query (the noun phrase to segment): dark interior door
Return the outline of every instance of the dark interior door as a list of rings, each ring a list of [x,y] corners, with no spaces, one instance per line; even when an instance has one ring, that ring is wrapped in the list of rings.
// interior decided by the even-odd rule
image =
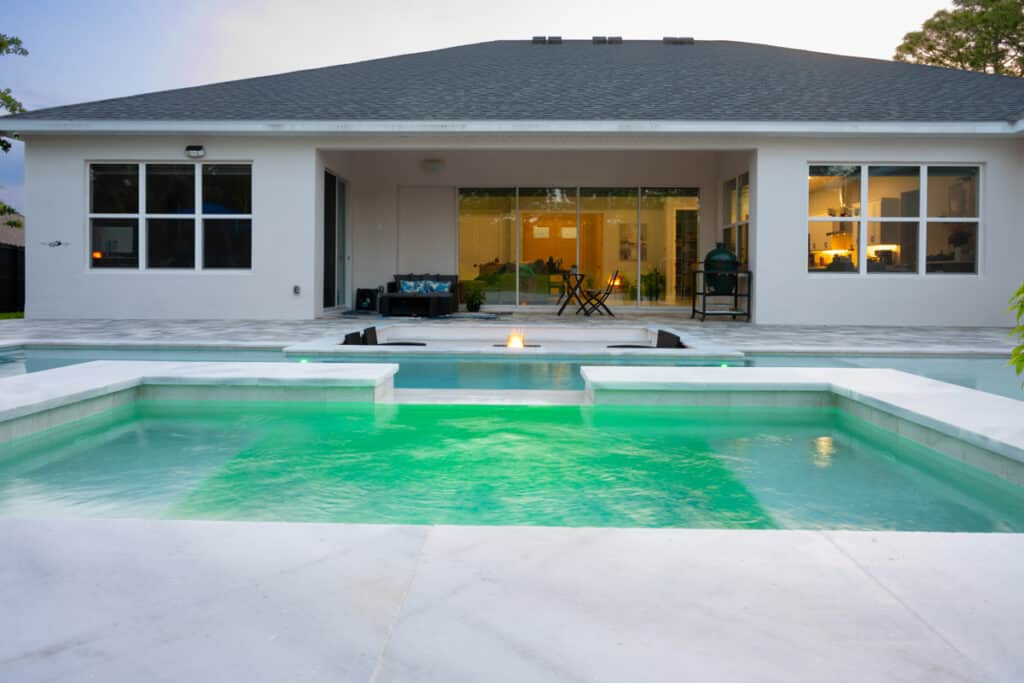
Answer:
[[[699,212],[695,210],[676,210],[676,295],[678,299],[687,299],[693,297],[693,272],[700,258],[698,249],[699,245]]]
[[[323,289],[323,307],[328,308],[336,306],[337,246],[337,178],[329,172],[325,172],[324,185],[324,231],[323,272],[324,276]]]

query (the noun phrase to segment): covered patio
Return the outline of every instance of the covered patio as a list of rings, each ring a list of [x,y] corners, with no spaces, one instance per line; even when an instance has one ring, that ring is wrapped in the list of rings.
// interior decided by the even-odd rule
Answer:
[[[748,149],[551,149],[442,148],[438,149],[318,149],[318,162],[322,167],[323,229],[318,239],[321,256],[317,281],[322,283],[321,309],[354,307],[356,290],[381,288],[398,273],[452,274],[486,293],[485,310],[506,311],[540,308],[554,312],[565,299],[564,274],[579,273],[583,289],[611,289],[607,303],[615,312],[688,309],[694,293],[693,273],[707,251],[722,241],[738,256],[742,268],[753,264],[753,215],[751,182],[755,153]]]

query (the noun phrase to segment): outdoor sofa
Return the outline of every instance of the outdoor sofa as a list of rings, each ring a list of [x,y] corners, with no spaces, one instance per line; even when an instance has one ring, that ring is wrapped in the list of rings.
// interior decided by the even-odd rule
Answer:
[[[387,283],[386,292],[381,296],[380,313],[387,316],[417,316],[434,317],[455,313],[458,309],[458,299],[457,295],[458,279],[457,275],[426,274],[395,274],[392,281]]]

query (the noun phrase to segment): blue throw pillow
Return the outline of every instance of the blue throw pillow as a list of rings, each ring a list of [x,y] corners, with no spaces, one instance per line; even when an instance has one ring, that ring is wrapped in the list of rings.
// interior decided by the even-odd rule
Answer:
[[[422,281],[400,280],[399,283],[399,288],[401,293],[420,293],[423,291],[422,286]]]
[[[426,283],[430,292],[435,293],[449,293],[451,290],[451,283],[448,281],[427,281]]]

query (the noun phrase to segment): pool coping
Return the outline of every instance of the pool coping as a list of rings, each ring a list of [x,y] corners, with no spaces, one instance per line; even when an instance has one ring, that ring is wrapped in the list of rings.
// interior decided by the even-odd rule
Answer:
[[[288,399],[323,401],[392,401],[394,392],[393,379],[400,366],[392,363],[366,364],[313,364],[269,362],[223,362],[123,361],[100,360],[0,379],[0,443],[93,414],[136,399],[140,390],[146,390],[149,398],[215,398],[221,400],[282,400],[284,392],[304,391]]]
[[[531,405],[535,406],[556,405],[570,405],[579,406],[585,404],[585,392],[581,390],[525,390],[519,389],[506,391],[486,389],[440,389],[418,388],[395,388],[393,395],[393,402],[403,404],[485,405]]]
[[[363,330],[365,326],[342,328],[337,335],[300,343],[290,340],[249,342],[226,340],[133,340],[73,337],[69,338],[21,338],[0,340],[0,353],[14,353],[30,347],[61,349],[190,350],[228,351],[234,350],[279,352],[291,360],[305,356],[329,355],[343,357],[347,354],[412,355],[450,355],[454,353],[476,356],[514,357],[529,355],[563,357],[605,355],[611,357],[697,357],[731,359],[753,355],[774,356],[828,356],[926,358],[943,357],[1008,358],[1014,346],[980,348],[968,348],[944,346],[916,347],[911,351],[901,347],[828,346],[752,346],[745,343],[736,347],[721,345],[705,345],[675,328],[664,326],[658,328],[678,334],[685,341],[693,341],[695,346],[689,350],[665,349],[610,349],[602,347],[576,353],[538,349],[509,350],[496,348],[463,352],[435,347],[342,346],[335,339],[349,332]]]
[[[868,368],[736,367],[715,368],[697,367],[640,367],[582,366],[587,403],[619,403],[705,405],[736,405],[734,395],[757,396],[757,405],[791,405],[796,395],[805,401],[815,395],[838,397],[840,408],[941,451],[1018,483],[1024,483],[1024,402],[892,369]],[[963,443],[1007,460],[1003,462],[986,459],[983,453],[967,453],[955,443]],[[935,435],[946,437],[954,442],[936,442]],[[908,423],[928,431],[907,429]],[[871,410],[891,418],[885,420]]]
[[[962,357],[979,358],[1001,358],[1008,359],[1014,347],[978,349],[954,349],[942,346],[926,347],[917,347],[911,351],[881,347],[853,347],[789,346],[785,347],[771,346],[745,347],[739,351],[745,355],[776,356],[830,356],[873,357],[884,356],[906,358]]]

